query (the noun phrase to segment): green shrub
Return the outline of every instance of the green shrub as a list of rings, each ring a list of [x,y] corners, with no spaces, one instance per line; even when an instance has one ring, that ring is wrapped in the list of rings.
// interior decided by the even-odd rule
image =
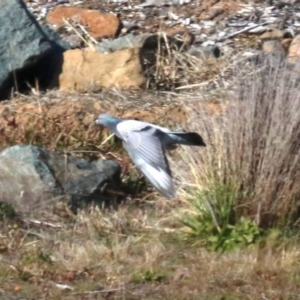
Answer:
[[[238,190],[231,185],[218,183],[212,186],[205,191],[199,192],[190,201],[191,209],[182,219],[183,224],[187,227],[184,231],[186,236],[195,239],[200,239],[205,246],[211,250],[223,252],[232,250],[239,247],[244,247],[253,244],[261,236],[262,232],[256,223],[245,217],[238,217],[236,211],[236,204],[241,196]]]
[[[152,270],[148,270],[144,271],[141,271],[137,272],[132,275],[132,281],[137,283],[156,282],[161,282],[165,277],[165,275],[160,272]]]

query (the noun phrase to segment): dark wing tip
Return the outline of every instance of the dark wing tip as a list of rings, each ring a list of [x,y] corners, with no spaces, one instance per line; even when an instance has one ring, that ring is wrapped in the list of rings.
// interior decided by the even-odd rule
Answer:
[[[206,147],[206,144],[200,134],[199,134],[195,132],[189,132],[191,133],[187,133],[187,135],[192,143],[196,146],[199,146]]]
[[[202,140],[202,142],[199,146],[207,147],[205,146],[207,146],[205,142]]]

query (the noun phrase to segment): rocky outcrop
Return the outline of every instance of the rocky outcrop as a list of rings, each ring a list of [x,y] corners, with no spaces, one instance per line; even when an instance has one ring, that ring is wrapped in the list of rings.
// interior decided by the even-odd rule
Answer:
[[[90,201],[109,201],[110,197],[107,197],[106,190],[107,186],[116,186],[120,184],[120,167],[118,163],[112,160],[100,160],[90,161],[83,159],[57,153],[39,147],[26,145],[17,145],[12,147],[7,148],[0,153],[0,172],[1,176],[0,185],[0,201],[4,201],[10,203],[18,210],[25,212],[33,211],[41,207],[45,208],[50,200],[59,195],[68,195],[72,199],[72,203],[86,203]]]
[[[46,73],[47,62],[51,59],[53,64],[53,58],[70,46],[66,43],[61,41],[60,37],[47,27],[38,25],[38,23],[27,9],[26,6],[22,0],[1,0],[0,3],[0,90],[0,99],[6,98],[12,89],[17,90],[21,89],[23,83],[28,82],[32,80],[39,79],[39,75]],[[44,78],[50,78],[49,73]]]

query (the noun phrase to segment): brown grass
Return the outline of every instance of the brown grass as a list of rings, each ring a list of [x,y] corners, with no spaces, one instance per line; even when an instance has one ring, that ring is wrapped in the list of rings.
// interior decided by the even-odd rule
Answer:
[[[2,223],[1,242],[2,259],[0,263],[1,274],[0,278],[2,299],[10,299],[16,297],[45,297],[49,299],[118,299],[239,299],[274,299],[297,299],[299,288],[298,272],[300,259],[298,246],[294,244],[286,245],[284,249],[273,250],[271,243],[263,248],[256,246],[251,249],[238,251],[220,256],[195,245],[186,244],[178,238],[180,224],[174,215],[178,208],[159,201],[152,204],[147,204],[140,207],[133,203],[114,211],[102,212],[98,209],[79,213],[74,221],[59,219],[53,215],[50,222],[48,213],[47,220],[37,226],[30,222],[16,223]]]
[[[163,200],[138,206],[134,203],[125,206],[116,211],[108,211],[102,212],[98,209],[82,212],[73,220],[63,219],[50,213],[40,216],[39,220],[45,223],[35,224],[29,221],[2,223],[0,272],[1,299],[12,299],[26,297],[44,297],[48,299],[198,299],[281,299],[297,299],[300,287],[298,282],[300,254],[299,248],[295,243],[287,244],[282,248],[274,247],[271,240],[264,248],[258,245],[248,249],[220,255],[205,250],[197,245],[186,244],[178,238],[180,224],[174,216],[176,208],[172,205],[166,205]]]
[[[219,58],[216,58],[212,55],[202,53],[202,55],[192,55],[186,51],[190,47],[184,42],[179,42],[161,32],[157,39],[157,46],[155,49],[155,53],[147,53],[147,48],[141,51],[141,54],[147,62],[145,65],[145,74],[148,79],[148,87],[163,90],[187,89],[190,90],[196,89],[220,78],[220,74],[230,67],[231,63],[229,55],[223,55]]]

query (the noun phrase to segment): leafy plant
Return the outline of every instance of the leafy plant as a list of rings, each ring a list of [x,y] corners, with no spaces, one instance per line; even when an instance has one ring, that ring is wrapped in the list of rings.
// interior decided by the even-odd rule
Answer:
[[[204,245],[210,250],[224,252],[232,250],[238,247],[244,247],[253,244],[260,236],[262,232],[256,223],[245,217],[237,218],[236,208],[236,204],[241,194],[233,185],[221,183],[217,183],[205,192],[198,192],[195,197],[190,202],[192,209],[183,217],[182,222],[186,227],[185,234],[190,237],[202,240]]]
[[[52,255],[45,253],[41,251],[37,251],[39,252],[28,253],[23,259],[23,264],[26,265],[30,265],[35,263],[44,264],[44,263],[51,264],[53,263],[55,259],[54,258]]]
[[[9,204],[4,202],[0,202],[0,220],[9,219],[13,219],[17,217],[17,214],[12,205]]]
[[[132,275],[132,281],[139,283],[152,282],[161,282],[165,277],[165,275],[164,275],[160,272],[152,270],[146,270],[145,272],[141,271],[137,272]]]

